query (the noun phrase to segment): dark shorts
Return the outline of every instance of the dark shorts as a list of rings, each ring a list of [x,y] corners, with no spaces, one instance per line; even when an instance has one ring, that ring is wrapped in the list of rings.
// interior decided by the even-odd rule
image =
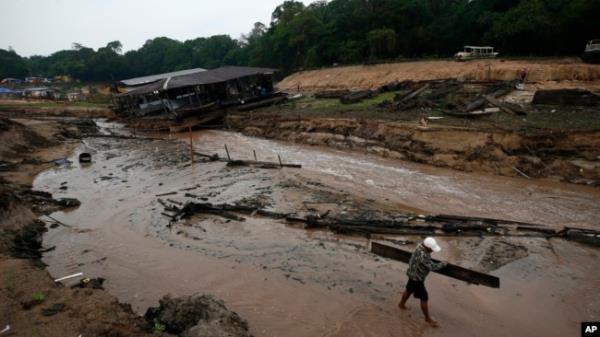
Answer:
[[[423,301],[428,301],[428,293],[425,287],[424,282],[414,281],[409,279],[409,280],[406,286],[406,291],[411,294],[413,294],[414,297],[419,299]]]

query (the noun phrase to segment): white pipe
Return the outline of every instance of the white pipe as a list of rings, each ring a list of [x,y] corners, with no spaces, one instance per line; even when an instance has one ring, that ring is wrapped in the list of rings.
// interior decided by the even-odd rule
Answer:
[[[78,273],[67,276],[54,280],[54,282],[58,282],[72,278],[83,276],[83,273],[81,272],[79,273]]]
[[[10,325],[7,325],[1,332],[0,330],[0,334],[2,334],[10,330]]]

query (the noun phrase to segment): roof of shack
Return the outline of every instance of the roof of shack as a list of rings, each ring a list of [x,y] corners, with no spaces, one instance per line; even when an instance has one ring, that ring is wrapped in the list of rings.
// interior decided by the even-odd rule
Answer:
[[[225,82],[231,80],[244,77],[262,74],[273,74],[276,70],[268,68],[240,67],[236,66],[226,66],[211,70],[185,75],[171,77],[157,81],[153,83],[138,87],[123,95],[140,95],[160,91],[190,86],[203,85]]]
[[[206,69],[200,68],[192,68],[194,69],[189,69],[171,72],[140,77],[122,80],[120,82],[128,86],[135,86],[142,85],[155,82],[164,79],[171,77],[186,75],[202,72],[206,71]]]

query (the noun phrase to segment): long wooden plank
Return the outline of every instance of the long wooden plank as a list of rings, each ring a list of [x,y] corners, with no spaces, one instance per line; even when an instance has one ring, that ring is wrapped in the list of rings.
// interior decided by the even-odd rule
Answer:
[[[448,263],[447,266],[434,272],[473,284],[481,285],[493,288],[500,288],[500,279],[497,277],[468,269]],[[405,251],[400,249],[375,242],[372,241],[371,252],[380,256],[389,258],[403,262],[408,263],[412,254],[411,252]],[[433,259],[433,261],[438,262],[437,260]]]

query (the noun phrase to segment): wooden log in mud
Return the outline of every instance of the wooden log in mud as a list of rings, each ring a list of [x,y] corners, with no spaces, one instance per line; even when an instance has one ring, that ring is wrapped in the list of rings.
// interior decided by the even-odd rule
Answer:
[[[252,103],[241,105],[236,109],[239,111],[248,111],[254,109],[273,105],[281,103],[287,100],[287,97],[283,96],[279,96],[271,98],[270,98],[259,101]]]
[[[139,140],[160,141],[169,141],[168,139],[155,137],[148,137],[130,136],[109,134],[85,134],[80,137],[83,138],[105,138],[126,139]]]
[[[520,107],[515,104],[504,103],[490,96],[484,95],[483,98],[490,104],[501,109],[503,111],[509,114],[514,115],[527,115],[527,111]]]
[[[500,288],[500,280],[498,277],[472,270],[448,263],[447,266],[435,272],[443,275],[473,284],[481,285],[493,288]],[[411,252],[406,251],[390,246],[382,244],[376,242],[372,242],[371,247],[371,252],[377,255],[406,263],[408,263],[412,254]],[[432,259],[435,263],[440,261]]]
[[[364,99],[371,98],[377,95],[374,91],[370,90],[364,90],[366,91],[361,91],[353,92],[340,98],[340,102],[344,104],[352,104],[357,103],[363,100]]]
[[[328,90],[324,91],[318,92],[314,94],[315,98],[320,99],[338,99],[343,97],[351,93],[349,90]]]
[[[574,241],[585,244],[600,247],[600,231],[585,229],[569,227],[565,227],[564,231],[561,231],[563,236],[568,239]]]
[[[533,226],[540,227],[544,225],[539,224],[516,221],[500,219],[480,217],[466,216],[454,215],[442,214],[437,215],[425,216],[422,219],[425,221],[450,222],[456,221],[467,222],[478,222],[485,223],[496,226],[503,225],[514,225]]]
[[[261,168],[270,169],[276,169],[284,167],[291,168],[302,168],[302,165],[298,164],[275,163],[275,162],[254,161],[248,160],[228,160],[227,166],[235,167],[236,166],[253,166]]]
[[[412,99],[417,97],[426,90],[430,87],[430,84],[428,83],[418,88],[413,91],[409,93],[405,96],[401,98],[399,98],[398,102],[400,103],[404,103]]]

